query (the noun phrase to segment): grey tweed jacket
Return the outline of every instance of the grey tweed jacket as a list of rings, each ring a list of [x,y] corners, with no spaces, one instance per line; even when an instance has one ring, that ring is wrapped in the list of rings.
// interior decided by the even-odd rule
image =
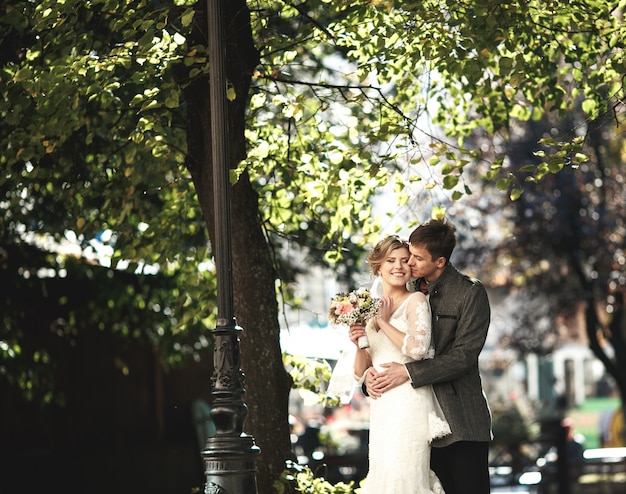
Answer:
[[[478,357],[484,346],[490,321],[490,306],[485,287],[477,280],[461,274],[450,262],[439,278],[429,285],[429,294],[432,313],[432,336],[436,355],[433,359],[411,362],[406,365],[414,388],[432,384],[436,395],[451,428],[452,434],[433,442],[432,447],[446,446],[456,441],[488,441],[493,440],[491,414],[479,374]]]

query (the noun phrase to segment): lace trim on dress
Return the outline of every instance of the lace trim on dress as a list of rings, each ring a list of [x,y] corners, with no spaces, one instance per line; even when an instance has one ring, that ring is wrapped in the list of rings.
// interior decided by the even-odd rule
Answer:
[[[431,442],[436,439],[444,437],[451,434],[451,430],[449,425],[447,421],[438,416],[435,412],[430,412],[428,418],[429,424],[429,428],[428,441]]]
[[[431,384],[431,388],[434,410],[428,413],[428,423],[429,427],[428,436],[428,441],[431,442],[436,439],[444,437],[451,434],[451,429]]]

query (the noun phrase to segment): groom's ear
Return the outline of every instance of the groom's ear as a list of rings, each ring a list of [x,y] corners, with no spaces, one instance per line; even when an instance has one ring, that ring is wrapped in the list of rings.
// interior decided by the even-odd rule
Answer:
[[[445,257],[441,256],[443,257],[439,257],[436,261],[436,264],[437,268],[441,268],[445,267],[446,263],[447,262]]]

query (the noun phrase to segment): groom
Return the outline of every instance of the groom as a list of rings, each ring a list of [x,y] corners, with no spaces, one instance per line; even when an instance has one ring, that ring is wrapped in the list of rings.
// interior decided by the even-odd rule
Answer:
[[[448,261],[456,244],[455,227],[444,220],[431,220],[417,227],[409,237],[411,258],[408,262],[417,287],[427,288],[432,312],[432,337],[435,349],[435,358],[402,364],[393,362],[382,365],[386,369],[379,373],[370,368],[366,378],[366,392],[373,400],[390,389],[410,379],[414,388],[432,384],[439,402],[450,425],[452,434],[433,442],[431,453],[431,468],[441,480],[446,494],[488,494],[490,490],[488,464],[489,442],[493,437],[491,427],[491,413],[482,387],[478,363],[478,357],[484,345],[490,321],[490,307],[485,288],[479,281],[462,274]]]

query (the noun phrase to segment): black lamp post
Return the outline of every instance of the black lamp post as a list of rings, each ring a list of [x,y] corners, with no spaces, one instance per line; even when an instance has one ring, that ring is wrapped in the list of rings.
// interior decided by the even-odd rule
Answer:
[[[212,155],[213,165],[213,185],[216,232],[212,244],[217,274],[218,320],[215,330],[214,363],[214,373],[212,377],[212,405],[210,415],[217,433],[208,439],[202,452],[206,478],[204,494],[252,494],[257,492],[255,458],[259,451],[252,436],[243,433],[243,426],[247,413],[247,407],[243,401],[244,387],[244,377],[240,368],[239,333],[244,330],[236,324],[233,306],[231,242],[230,193],[227,132],[225,58],[222,28],[221,0],[207,0],[208,18]]]

